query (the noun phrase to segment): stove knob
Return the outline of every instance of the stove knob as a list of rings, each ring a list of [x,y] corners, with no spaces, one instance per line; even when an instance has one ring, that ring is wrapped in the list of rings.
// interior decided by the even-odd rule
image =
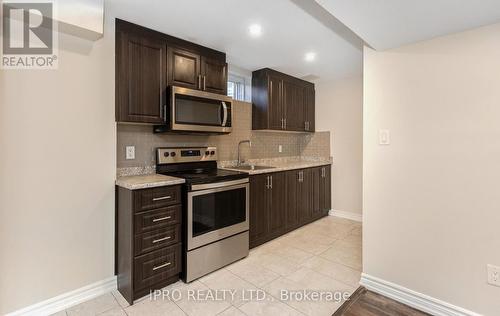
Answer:
[[[205,154],[206,156],[210,155],[210,151],[206,151]]]
[[[211,155],[215,155],[215,151],[211,151],[210,153]]]
[[[168,156],[170,155],[169,152],[164,152],[164,156],[166,157],[170,157]]]
[[[171,157],[175,157],[176,155],[176,153],[174,152],[172,152],[170,153]]]

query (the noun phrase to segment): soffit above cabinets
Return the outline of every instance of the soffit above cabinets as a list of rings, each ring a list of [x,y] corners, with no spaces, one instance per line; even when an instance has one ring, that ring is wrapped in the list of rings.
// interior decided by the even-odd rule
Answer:
[[[385,0],[381,1],[367,0],[314,0],[318,3],[375,49],[384,50],[409,44],[494,23],[500,22],[500,0],[420,0],[416,1],[404,0]]]
[[[57,12],[56,19],[58,22],[58,28],[59,32],[68,34],[90,40],[97,40],[103,36],[104,12],[104,0],[66,0],[62,1],[58,1],[56,8]]]
[[[56,23],[56,27],[58,32],[67,34],[89,40],[97,40],[103,36],[104,25],[104,0],[62,0],[53,2],[52,18]],[[37,10],[30,10],[30,21],[41,21],[41,12]],[[9,17],[19,20],[23,16],[18,14]],[[8,6],[16,7],[16,3],[5,3]]]

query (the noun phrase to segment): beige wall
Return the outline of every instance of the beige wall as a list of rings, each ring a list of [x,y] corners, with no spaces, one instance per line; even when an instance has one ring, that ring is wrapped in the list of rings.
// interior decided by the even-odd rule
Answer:
[[[0,70],[0,157],[0,311],[1,315],[112,276],[114,271],[114,187],[116,156],[116,127],[114,121],[114,81],[113,32],[107,31],[106,37],[96,42],[91,42],[60,34],[59,45],[59,69],[31,71],[19,70]]]
[[[364,217],[363,246],[364,272],[424,294],[485,315],[500,315],[500,288],[487,285],[486,263],[500,265],[500,77],[500,24],[384,52],[376,52],[366,47],[364,57]],[[392,145],[378,146],[378,129],[391,130]]]
[[[357,77],[338,80],[331,82],[324,82],[316,84],[316,130],[321,131],[331,131],[331,149],[334,162],[332,172],[332,197],[333,209],[348,212],[362,214],[362,149],[363,145],[362,128],[363,78]]]

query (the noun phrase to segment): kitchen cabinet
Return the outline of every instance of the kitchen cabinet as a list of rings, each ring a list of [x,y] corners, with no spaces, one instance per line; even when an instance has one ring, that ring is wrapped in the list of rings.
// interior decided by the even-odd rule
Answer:
[[[331,204],[331,187],[330,183],[331,179],[330,166],[318,167],[250,176],[250,247],[255,247],[270,240],[327,215]]]
[[[331,166],[327,165],[329,166],[324,166],[320,168],[321,172],[320,191],[320,208],[322,213],[324,214],[328,214],[328,213],[331,209]]]
[[[199,54],[196,54],[180,48],[174,47],[168,47],[168,85],[173,85],[193,89],[201,89],[201,81],[200,77],[201,65],[201,58]]]
[[[130,304],[135,300],[147,294],[152,290],[162,288],[179,280],[179,276],[182,271],[181,249],[182,243],[182,220],[181,187],[177,185],[139,190],[130,190],[117,186],[116,198],[117,202],[116,211],[116,241],[115,266],[119,291]]]
[[[250,246],[254,247],[284,233],[286,229],[286,177],[285,173],[274,173],[270,174],[250,176]]]
[[[267,68],[252,72],[252,97],[253,109],[252,126],[254,130],[274,130],[304,132],[314,132],[315,122],[314,116],[315,106],[314,84]]]
[[[163,113],[163,107],[166,103],[167,71],[166,58],[167,43],[160,38],[152,35],[146,36],[142,33],[124,32],[117,32],[116,43],[116,116],[117,121],[137,122],[160,123],[164,121]]]
[[[173,47],[168,47],[168,86],[172,85],[219,94],[227,94],[227,64],[224,59],[217,59],[204,56],[200,54],[191,52],[181,48]]]
[[[202,56],[201,59],[201,84],[202,90],[213,93],[227,95],[227,70],[228,72],[227,64],[225,61]]]
[[[205,47],[121,20],[116,19],[115,77],[116,85],[115,96],[116,122],[163,124],[166,120],[166,108],[169,102],[169,86],[175,86],[227,95],[227,66],[225,53]]]
[[[268,175],[256,175],[250,177],[250,219],[250,227],[249,231],[250,241],[250,245],[254,241],[264,240],[269,231],[268,224],[269,213],[268,183]]]

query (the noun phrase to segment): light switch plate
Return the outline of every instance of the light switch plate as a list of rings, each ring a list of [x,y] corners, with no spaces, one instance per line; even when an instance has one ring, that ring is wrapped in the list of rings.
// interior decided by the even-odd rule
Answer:
[[[126,146],[126,158],[127,160],[131,160],[135,159],[135,146]]]
[[[499,286],[500,288],[500,267],[489,264],[487,265],[488,277],[488,283],[495,286]]]
[[[282,145],[279,145],[278,148],[279,153],[282,153],[283,152],[283,148]]]
[[[391,141],[390,135],[390,131],[386,129],[382,129],[380,130],[379,131],[379,144],[382,145],[390,145]]]

